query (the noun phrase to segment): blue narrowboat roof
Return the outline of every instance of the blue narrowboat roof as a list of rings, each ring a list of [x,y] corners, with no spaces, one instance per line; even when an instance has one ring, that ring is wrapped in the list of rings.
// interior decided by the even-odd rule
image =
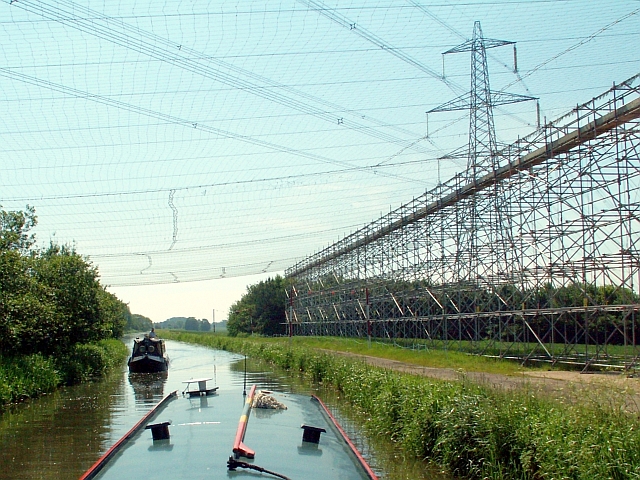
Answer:
[[[155,412],[141,422],[140,428],[125,439],[95,476],[85,478],[113,479],[134,478],[149,474],[173,479],[250,478],[277,478],[266,473],[239,468],[234,471],[227,470],[227,462],[232,455],[232,449],[246,400],[241,391],[221,388],[212,394],[191,396],[178,393],[165,399]],[[319,402],[309,396],[269,392],[276,400],[287,406],[286,410],[253,408],[250,412],[243,443],[255,452],[255,459],[240,458],[239,460],[294,479],[374,479],[361,463]],[[151,431],[143,426],[169,422],[169,439],[153,441]],[[325,429],[318,444],[303,441],[302,424]]]

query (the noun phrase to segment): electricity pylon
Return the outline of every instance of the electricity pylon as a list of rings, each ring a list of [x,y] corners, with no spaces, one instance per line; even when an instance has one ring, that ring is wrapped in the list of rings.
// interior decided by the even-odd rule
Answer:
[[[508,205],[513,199],[505,198],[500,189],[490,192],[474,195],[458,203],[457,213],[459,229],[456,241],[456,271],[451,272],[452,280],[463,290],[467,284],[472,292],[487,291],[489,296],[478,296],[475,302],[477,311],[484,310],[487,301],[494,301],[496,296],[504,302],[495,286],[502,284],[519,284],[518,279],[502,278],[502,272],[513,271],[512,264],[519,261],[510,255],[512,243],[511,220]],[[471,91],[426,113],[461,110],[470,110],[467,169],[461,178],[469,184],[486,175],[494,173],[500,166],[493,116],[493,107],[536,99],[532,97],[490,90],[486,49],[515,44],[515,42],[483,38],[480,22],[475,21],[472,39],[443,53],[443,55],[471,51]]]
[[[498,168],[496,155],[497,149],[493,113],[494,106],[516,103],[535,99],[535,97],[526,96],[490,90],[486,53],[486,49],[509,45],[515,45],[516,42],[483,38],[480,21],[475,21],[472,39],[443,53],[442,55],[465,52],[471,52],[471,91],[455,99],[433,109],[426,113],[461,110],[469,110],[470,115],[468,157],[467,172],[470,179],[477,178]]]

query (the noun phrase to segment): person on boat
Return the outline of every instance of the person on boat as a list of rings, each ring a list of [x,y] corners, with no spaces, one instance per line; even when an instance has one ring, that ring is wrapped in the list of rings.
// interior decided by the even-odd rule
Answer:
[[[156,335],[155,330],[156,329],[152,328],[148,336],[150,338],[157,338],[157,333]]]

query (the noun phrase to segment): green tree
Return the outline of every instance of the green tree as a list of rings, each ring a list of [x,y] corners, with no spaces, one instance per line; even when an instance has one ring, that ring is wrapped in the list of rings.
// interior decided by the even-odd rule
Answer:
[[[286,333],[285,323],[286,293],[287,281],[278,275],[274,279],[270,278],[257,284],[249,286],[246,294],[238,301],[231,306],[229,313],[227,328],[230,335],[234,336],[240,333],[256,333],[264,335],[274,335]]]
[[[22,254],[26,254],[31,248],[35,242],[35,236],[27,233],[37,224],[37,219],[34,208],[27,205],[24,212],[19,211],[7,212],[0,209],[0,251],[16,251]]]
[[[199,321],[193,317],[188,317],[185,321],[184,330],[196,331],[200,330],[199,325]]]
[[[49,295],[50,291],[33,277],[34,253],[30,251],[34,243],[34,236],[27,232],[36,225],[36,219],[34,208],[27,206],[26,212],[7,212],[0,209],[0,353],[11,355],[18,353],[39,351],[47,342],[47,330],[55,326],[59,319],[53,298]]]
[[[44,285],[55,303],[60,317],[60,323],[54,333],[60,348],[65,349],[77,343],[85,343],[112,336],[107,324],[102,322],[99,297],[104,292],[98,281],[98,271],[88,261],[76,253],[74,249],[67,246],[60,246],[52,243],[48,248],[40,254],[34,263],[34,270],[37,280]]]
[[[127,322],[127,319],[132,317],[128,306],[114,295],[102,288],[98,290],[98,300],[100,320],[105,337],[120,338],[124,333]]]
[[[46,355],[69,352],[77,343],[88,343],[106,338],[122,336],[129,311],[126,305],[104,289],[99,283],[97,269],[71,247],[52,244],[45,250],[34,249],[35,236],[29,232],[38,223],[34,208],[28,206],[24,212],[7,212],[0,209],[0,353],[9,355],[41,353]]]
[[[142,315],[136,314],[130,314],[127,320],[126,329],[128,331],[133,331],[137,332],[144,331],[150,331],[153,326],[152,320]]]

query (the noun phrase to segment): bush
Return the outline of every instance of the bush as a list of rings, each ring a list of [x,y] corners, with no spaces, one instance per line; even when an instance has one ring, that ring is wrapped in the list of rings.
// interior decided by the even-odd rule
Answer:
[[[40,354],[25,356],[0,357],[0,408],[5,405],[22,401],[52,392],[61,385],[72,385],[104,374],[110,369],[121,365],[127,355],[127,348],[120,340],[103,340],[95,344],[76,344],[73,348],[73,352],[63,357],[46,357]]]
[[[127,354],[126,346],[120,340],[102,340],[96,344],[77,344],[72,348],[71,352],[59,358],[58,365],[64,385],[71,385],[90,380],[93,378],[101,376],[109,369],[121,364]]]

